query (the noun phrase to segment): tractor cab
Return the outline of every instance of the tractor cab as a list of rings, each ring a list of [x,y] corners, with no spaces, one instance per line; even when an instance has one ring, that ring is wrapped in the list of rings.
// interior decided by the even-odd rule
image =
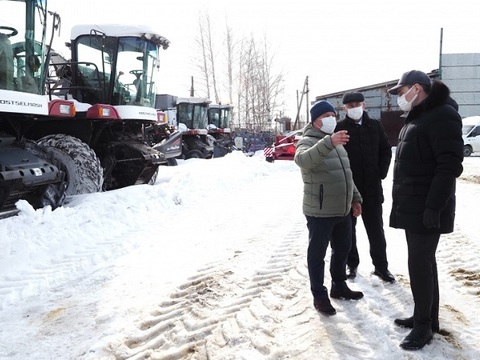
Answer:
[[[2,1],[0,15],[0,90],[4,90],[41,95],[45,93],[44,80],[45,75],[44,68],[47,54],[46,37],[46,27],[48,14],[45,1]]]
[[[208,134],[207,127],[208,118],[207,117],[208,107],[210,103],[208,99],[192,97],[179,97],[167,94],[157,94],[156,99],[156,109],[165,113],[169,123],[181,132],[182,136],[182,153],[181,157],[185,159],[194,158],[204,158],[208,159],[213,157],[214,138]]]
[[[234,106],[230,105],[214,104],[210,104],[208,110],[208,124],[213,126],[218,129],[227,130],[228,133],[230,129],[231,112]]]
[[[54,208],[62,204],[64,174],[58,165],[44,149],[28,137],[28,130],[37,122],[42,122],[58,115],[59,104],[49,103],[48,96],[45,96],[45,65],[49,48],[46,42],[48,28],[54,31],[59,19],[58,15],[47,11],[47,0],[18,0],[16,1],[0,1],[0,174],[0,217],[16,213],[15,203],[20,199],[26,200],[35,208],[50,205]],[[64,102],[66,110],[65,117],[70,117],[72,108],[68,102]]]
[[[55,85],[53,94],[62,96],[67,93],[81,103],[95,104],[130,105],[150,108],[154,109],[156,89],[158,85],[159,53],[160,48],[168,48],[169,44],[168,40],[156,34],[146,26],[128,26],[112,24],[97,25],[88,24],[74,26],[71,31],[71,40],[70,44],[72,59],[67,63],[54,65],[61,82]],[[156,118],[156,112],[151,111],[152,115]]]
[[[231,119],[231,112],[234,106],[226,104],[225,105],[219,104],[210,104],[208,110],[208,123],[207,128],[208,132],[215,140],[214,153],[214,157],[222,157],[233,150],[234,142],[231,135],[230,123]]]

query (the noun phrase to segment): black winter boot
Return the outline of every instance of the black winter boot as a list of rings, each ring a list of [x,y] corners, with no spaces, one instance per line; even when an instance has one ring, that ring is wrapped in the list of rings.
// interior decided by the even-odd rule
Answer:
[[[330,301],[328,297],[326,298],[314,298],[314,306],[316,310],[324,315],[329,316],[335,315],[336,311],[334,307],[332,306]]]
[[[363,298],[364,294],[362,292],[358,291],[353,291],[349,288],[348,287],[345,282],[343,282],[339,284],[332,283],[332,287],[330,293],[331,298],[337,299],[354,300],[358,300],[362,298]]]
[[[373,273],[373,274],[377,276],[384,281],[390,283],[394,283],[395,281],[395,279],[391,272],[386,269],[382,270],[376,268]]]
[[[400,326],[407,328],[413,328],[414,321],[413,316],[412,317],[404,318],[398,318],[394,320],[394,323]],[[432,332],[434,332],[438,333],[439,331],[439,323],[437,322],[432,322],[432,327],[431,325]]]
[[[421,329],[414,328],[403,340],[400,344],[400,347],[405,350],[417,350],[422,349],[425,345],[430,343],[433,337],[433,334],[431,328]]]
[[[357,275],[357,268],[355,267],[348,267],[348,269],[346,275],[347,279],[355,279]]]

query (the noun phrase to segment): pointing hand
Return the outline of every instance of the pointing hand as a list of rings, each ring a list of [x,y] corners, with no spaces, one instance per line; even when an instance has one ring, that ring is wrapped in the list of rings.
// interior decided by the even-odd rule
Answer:
[[[347,131],[345,130],[341,130],[331,135],[331,139],[332,143],[334,146],[341,145],[345,145],[349,140],[349,136]]]

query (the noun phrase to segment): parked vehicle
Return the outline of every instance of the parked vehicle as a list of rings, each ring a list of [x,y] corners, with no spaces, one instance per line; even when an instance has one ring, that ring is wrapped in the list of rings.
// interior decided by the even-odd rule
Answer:
[[[274,147],[273,154],[273,160],[293,160],[295,153],[296,148],[295,147],[296,144],[301,137],[303,130],[295,130],[284,135],[280,135],[276,136],[276,140],[273,146]]]
[[[222,157],[231,152],[234,147],[234,142],[231,131],[230,126],[231,112],[234,106],[226,104],[209,104],[208,111],[208,123],[207,128],[209,136],[210,135],[215,139],[214,146],[214,157]]]
[[[0,210],[2,218],[16,213],[15,203],[20,199],[26,200],[35,208],[49,205],[54,208],[62,204],[65,197],[65,189],[67,181],[65,170],[57,156],[58,151],[49,149],[40,145],[29,136],[32,126],[39,124],[43,126],[67,119],[71,120],[76,112],[73,102],[58,99],[50,100],[45,94],[45,65],[48,55],[48,47],[46,43],[47,24],[54,28],[59,22],[59,17],[49,14],[46,2],[31,1],[0,1],[0,11],[2,17],[9,18],[14,27],[0,24],[0,198]],[[92,154],[86,149],[77,152],[77,161],[81,162]]]
[[[147,142],[155,149],[164,154],[168,165],[173,166],[177,166],[177,158],[182,155],[182,133],[172,125],[168,123],[167,115],[163,111],[158,111],[158,119],[156,123],[145,127],[145,134]]]
[[[60,16],[48,10],[46,0],[0,1],[0,12],[17,23],[16,27],[0,26],[0,151],[0,210],[6,214],[16,212],[15,204],[18,199],[25,199],[36,208],[51,204],[52,208],[63,205],[66,196],[113,189],[131,185],[151,182],[161,164],[165,163],[164,155],[145,143],[143,126],[157,121],[157,112],[153,106],[155,99],[155,78],[158,74],[159,49],[168,47],[168,40],[144,27],[81,25],[72,28],[70,48],[72,61],[66,61],[46,43],[47,25],[53,33],[59,28]],[[132,76],[131,83],[119,81],[119,77],[126,74]]]
[[[253,131],[239,129],[235,131],[234,140],[235,148],[244,152],[248,156],[252,156],[258,151],[263,150],[267,146],[271,146],[275,141],[275,137],[272,131],[251,132]]]
[[[182,153],[181,157],[185,159],[194,158],[204,158],[209,159],[213,157],[214,147],[214,138],[208,134],[207,128],[207,112],[210,101],[203,98],[188,97],[184,98],[166,94],[156,94],[156,108],[166,114],[168,123],[176,129],[180,130],[182,137]]]
[[[50,129],[42,134],[42,129],[36,129],[34,134],[44,146],[60,148],[68,155],[71,148],[69,144],[74,138],[93,150],[103,169],[103,190],[110,190],[132,185],[152,183],[152,179],[157,173],[158,166],[166,164],[165,155],[148,145],[144,136],[144,127],[156,123],[159,115],[154,107],[156,87],[158,74],[159,50],[168,48],[169,41],[145,26],[126,26],[106,24],[83,24],[74,26],[71,31],[71,41],[68,45],[71,51],[71,60],[63,63],[53,58],[50,65],[49,91],[50,95],[75,100],[78,105],[75,126],[70,122],[59,123],[55,129]],[[48,136],[41,140],[39,136]]]
[[[464,156],[468,157],[475,152],[480,152],[480,116],[470,116],[472,117],[467,117],[463,119],[463,126],[462,130],[464,143]]]

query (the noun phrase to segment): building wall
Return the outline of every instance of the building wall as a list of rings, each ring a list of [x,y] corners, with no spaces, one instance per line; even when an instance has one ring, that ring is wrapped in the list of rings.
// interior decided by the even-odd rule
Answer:
[[[365,99],[366,110],[371,118],[382,122],[390,142],[392,146],[397,144],[399,131],[405,122],[401,116],[403,113],[396,104],[396,97],[389,94],[387,90],[396,84],[398,80],[383,83],[361,88],[347,90],[343,92],[334,93],[322,96],[317,96],[315,101],[323,100],[327,100],[334,106],[337,111],[337,116],[338,120],[345,118],[346,114],[344,110],[342,101],[344,93],[352,91],[356,91],[360,92],[364,95]]]
[[[467,53],[465,54],[443,54],[440,74],[441,80],[451,89],[451,97],[459,104],[459,112],[462,118],[470,116],[480,115],[480,54],[476,53]]]
[[[480,115],[480,54],[476,53],[470,53],[468,54],[443,54],[441,58],[442,62],[440,71],[436,69],[428,74],[431,79],[440,78],[451,89],[451,97],[459,104],[459,112],[462,117]],[[391,81],[343,91],[320,96],[316,96],[315,101],[323,100],[327,100],[332,103],[337,110],[339,120],[345,117],[342,101],[344,93],[352,91],[358,91],[363,93],[365,97],[366,109],[371,118],[377,119],[381,121],[386,131],[392,146],[397,145],[398,134],[404,123],[404,119],[400,116],[404,113],[397,107],[396,95],[390,95],[387,90],[397,84],[398,79]]]

